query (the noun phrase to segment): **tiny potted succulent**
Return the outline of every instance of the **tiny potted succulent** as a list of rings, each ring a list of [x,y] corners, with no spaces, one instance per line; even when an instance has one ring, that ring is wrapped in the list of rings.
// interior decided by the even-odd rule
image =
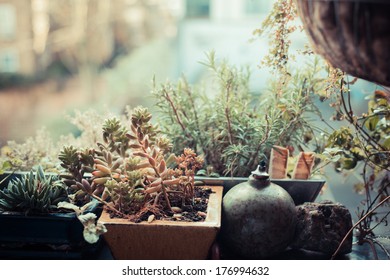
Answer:
[[[106,120],[103,126],[103,143],[97,143],[96,149],[83,151],[85,160],[89,152],[93,159],[93,169],[89,181],[83,176],[76,175],[68,181],[82,193],[86,193],[103,204],[104,209],[99,221],[108,231],[103,235],[115,259],[206,259],[220,226],[222,193],[222,187],[197,187],[194,179],[195,171],[203,165],[203,159],[195,154],[191,149],[186,149],[179,157],[170,153],[171,145],[169,140],[159,132],[158,127],[151,124],[152,115],[146,108],[136,107],[131,115],[129,130],[118,118],[111,118]],[[73,170],[81,170],[83,166],[79,165]],[[78,176],[79,181],[74,180]]]
[[[47,257],[62,258],[64,253],[66,257],[79,258],[97,247],[88,245],[98,241],[90,238],[89,230],[86,226],[95,216],[96,203],[91,203],[74,206],[80,211],[77,217],[74,212],[65,211],[60,207],[61,203],[70,203],[68,189],[59,176],[45,173],[42,166],[38,165],[37,169],[32,170],[22,175],[10,179],[7,185],[0,189],[0,219],[1,225],[0,235],[1,245],[0,252],[5,257]]]

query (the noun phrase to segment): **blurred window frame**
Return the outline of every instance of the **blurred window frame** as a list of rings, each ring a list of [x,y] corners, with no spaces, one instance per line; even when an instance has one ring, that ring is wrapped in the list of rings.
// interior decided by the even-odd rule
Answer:
[[[16,17],[16,7],[8,3],[0,3],[0,16],[1,20],[0,31],[0,40],[11,40],[15,38],[16,36],[16,24],[17,26]]]
[[[267,1],[249,0],[245,0],[243,4],[244,5],[243,10],[244,10],[244,14],[247,16],[257,17],[258,15],[265,14],[269,11],[270,11],[274,2],[275,1]]]
[[[211,1],[213,0],[186,0],[185,3],[186,17],[189,18],[209,18],[210,16],[210,11]]]
[[[19,58],[18,53],[16,50],[12,49],[3,49],[1,50],[0,51],[0,73],[17,73],[19,70]]]

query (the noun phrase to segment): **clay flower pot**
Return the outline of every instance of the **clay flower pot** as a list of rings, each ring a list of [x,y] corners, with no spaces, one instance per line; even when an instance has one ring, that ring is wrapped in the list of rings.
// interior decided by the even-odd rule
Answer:
[[[390,65],[388,62],[390,59],[390,35],[389,31],[390,23],[390,0],[302,0],[296,0],[298,12],[303,23],[304,27],[312,41],[315,51],[326,59],[331,65],[340,69],[353,76],[377,83],[386,86],[390,86]]]
[[[222,187],[211,187],[213,191],[210,195],[209,200],[206,219],[202,222],[159,221],[135,223],[123,219],[115,218],[110,218],[107,212],[103,211],[99,221],[106,226],[107,231],[103,236],[110,249],[112,254],[115,259],[169,259],[173,260],[184,259],[207,259],[211,247],[215,240],[220,228],[221,224]]]

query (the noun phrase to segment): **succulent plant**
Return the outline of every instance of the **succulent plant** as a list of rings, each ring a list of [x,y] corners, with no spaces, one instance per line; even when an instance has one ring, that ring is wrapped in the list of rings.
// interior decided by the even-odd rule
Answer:
[[[172,213],[179,210],[183,205],[193,203],[194,193],[194,180],[195,170],[202,166],[203,160],[190,149],[186,149],[182,155],[177,157],[170,153],[172,146],[169,139],[160,133],[157,126],[151,124],[152,115],[146,107],[136,107],[130,117],[130,129],[126,129],[117,118],[107,119],[103,126],[103,137],[104,143],[97,143],[98,147],[94,155],[95,169],[92,173],[93,185],[105,187],[101,200],[118,216],[126,217],[137,222],[145,214],[151,213],[157,217],[163,216],[165,212]],[[173,164],[177,165],[175,169],[168,167]]]
[[[60,176],[69,189],[69,196],[75,204],[84,204],[89,201],[91,197],[90,194],[100,195],[104,187],[92,184],[92,180],[91,175],[85,176],[93,171],[94,160],[93,156],[94,154],[94,150],[84,149],[86,150],[79,150],[71,146],[67,146],[62,149],[59,155],[59,158],[61,162],[61,166],[66,170],[66,173],[62,173]]]
[[[57,208],[57,204],[62,201],[66,201],[68,198],[65,186],[61,180],[55,175],[46,175],[40,165],[36,171],[31,171],[22,177],[11,180],[6,188],[0,191],[0,209],[12,211],[43,212],[48,212]]]

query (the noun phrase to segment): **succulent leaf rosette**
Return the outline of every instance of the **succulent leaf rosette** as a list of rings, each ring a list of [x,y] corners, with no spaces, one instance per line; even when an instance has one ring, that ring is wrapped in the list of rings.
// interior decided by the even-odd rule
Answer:
[[[133,221],[150,220],[161,218],[165,218],[192,208],[195,201],[195,183],[194,178],[196,171],[203,166],[203,158],[199,157],[192,149],[186,148],[179,157],[171,153],[172,145],[169,139],[159,131],[159,127],[151,123],[152,115],[147,108],[136,106],[127,120],[129,124],[129,130],[118,117],[107,119],[102,126],[103,142],[97,142],[97,149],[83,151],[84,157],[79,155],[78,159],[87,158],[86,153],[90,152],[93,159],[93,170],[89,179],[80,179],[78,169],[87,168],[79,164],[74,164],[73,175],[69,182],[72,186],[105,204],[112,216],[126,218]],[[71,172],[71,166],[63,158],[63,162]]]

